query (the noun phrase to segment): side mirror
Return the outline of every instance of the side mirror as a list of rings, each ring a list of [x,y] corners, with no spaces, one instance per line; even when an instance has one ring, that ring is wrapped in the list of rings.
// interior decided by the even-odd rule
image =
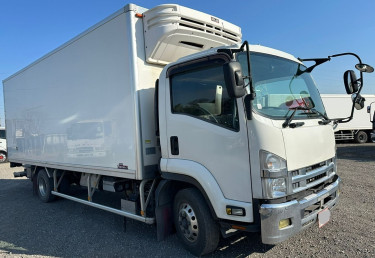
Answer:
[[[229,96],[233,98],[239,98],[245,95],[246,93],[245,89],[244,88],[244,81],[243,77],[240,63],[235,61],[231,61],[231,62],[224,64],[223,67],[225,82],[227,86]]]
[[[370,122],[374,122],[375,118],[374,120],[375,116],[374,118],[375,114],[375,102],[373,102],[370,104],[371,105],[366,108],[369,110],[367,110],[370,115]],[[373,129],[375,129],[374,127]],[[374,125],[375,127],[375,124]]]
[[[364,99],[360,94],[355,94],[355,92],[352,96],[352,100],[355,108],[358,110],[360,110],[364,108],[365,97]]]
[[[356,77],[355,72],[352,70],[347,70],[344,74],[344,83],[347,94],[352,94],[358,91],[359,85],[358,86],[358,81]]]

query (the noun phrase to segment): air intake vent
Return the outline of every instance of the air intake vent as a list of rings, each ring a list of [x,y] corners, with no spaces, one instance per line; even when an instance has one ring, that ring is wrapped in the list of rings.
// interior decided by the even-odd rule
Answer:
[[[181,44],[184,44],[190,46],[199,48],[203,48],[204,46],[204,45],[196,43],[184,41],[180,41]]]
[[[227,30],[226,30],[221,27],[215,26],[208,24],[203,23],[199,21],[189,18],[181,17],[179,24],[181,26],[200,31],[203,31],[210,34],[214,34],[222,37],[232,41],[235,43],[241,42],[241,36],[240,34],[236,34]],[[209,21],[212,22],[212,19]]]

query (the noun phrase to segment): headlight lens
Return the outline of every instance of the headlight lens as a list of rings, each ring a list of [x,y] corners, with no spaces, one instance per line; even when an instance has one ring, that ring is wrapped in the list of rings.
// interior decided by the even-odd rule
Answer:
[[[287,165],[285,160],[278,156],[272,153],[262,150],[260,153],[261,168],[263,189],[264,198],[269,199],[277,198],[285,196],[287,193],[287,180],[286,182],[287,174]]]
[[[275,171],[279,171],[283,166],[282,161],[276,156],[272,154],[267,154],[265,162],[264,167],[270,171],[270,172]]]
[[[269,199],[283,197],[286,195],[286,190],[287,192],[286,186],[286,182],[285,178],[276,178],[270,179],[266,178],[268,179],[263,179],[264,192],[265,198]]]
[[[285,160],[278,156],[272,153],[265,151],[261,151],[260,154],[261,165],[261,169],[263,173],[263,177],[275,177],[272,175],[276,175],[276,173],[283,173],[283,176],[287,176],[286,171],[287,171],[286,167],[286,160]],[[278,177],[280,177],[279,174]]]

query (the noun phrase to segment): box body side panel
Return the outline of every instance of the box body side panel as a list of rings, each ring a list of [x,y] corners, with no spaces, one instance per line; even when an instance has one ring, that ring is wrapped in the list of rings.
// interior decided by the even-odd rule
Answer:
[[[127,37],[129,30],[134,30],[127,22],[126,16],[130,13],[122,13],[56,52],[6,81],[4,87],[8,148],[10,160],[29,162],[35,161],[39,162],[65,164],[72,167],[79,166],[125,170],[136,172],[137,168],[136,156],[135,119],[136,114],[134,97],[136,88],[134,84],[134,69],[129,61],[130,51],[130,43]]]

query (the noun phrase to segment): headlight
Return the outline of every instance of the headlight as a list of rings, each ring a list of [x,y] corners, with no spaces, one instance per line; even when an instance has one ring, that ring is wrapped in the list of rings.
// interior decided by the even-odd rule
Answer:
[[[287,174],[287,165],[285,160],[278,156],[272,153],[261,150],[260,153],[261,168],[261,172],[263,191],[264,198],[269,199],[277,198],[285,196],[287,192],[287,180],[286,182]]]
[[[287,189],[286,188],[286,182],[285,178],[276,178],[270,179],[266,178],[268,179],[263,179],[264,197],[267,199],[271,199],[275,198],[284,197],[286,194]]]

